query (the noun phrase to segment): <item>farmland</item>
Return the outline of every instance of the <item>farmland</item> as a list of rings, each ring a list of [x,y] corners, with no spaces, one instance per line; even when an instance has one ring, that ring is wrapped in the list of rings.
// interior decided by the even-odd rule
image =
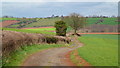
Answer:
[[[0,25],[2,25],[2,27],[6,27],[13,24],[20,22],[21,21],[11,20],[8,20],[1,22]]]
[[[49,19],[41,19],[36,22],[30,24],[25,26],[26,27],[34,27],[37,26],[35,27],[46,26],[54,26],[54,22],[60,20],[60,18],[53,18]],[[114,22],[118,19],[116,18],[104,18],[104,22],[98,24],[105,24],[110,25],[114,25],[118,24],[118,22]],[[96,23],[99,19],[102,19],[100,18],[87,18],[87,23],[88,25]]]
[[[82,37],[79,37],[79,41],[84,44],[84,46],[74,50],[77,50],[78,54],[78,56],[82,57],[85,60],[93,66],[117,66],[118,64],[117,65],[118,59],[118,35],[108,35],[92,34],[87,34],[82,35]],[[33,22],[29,24],[27,24],[21,28],[17,28],[20,24],[15,23],[15,24],[9,26],[11,27],[15,27],[13,28],[2,28],[4,32],[5,31],[15,31],[15,33],[18,32],[28,33],[29,35],[29,33],[36,34],[43,34],[49,36],[54,36],[56,35],[54,26],[54,22],[60,20],[60,18],[41,19],[37,18],[37,22]],[[30,46],[24,46],[13,52],[10,56],[10,58],[6,59],[4,59],[5,65],[6,66],[14,66],[21,65],[25,59],[32,54],[45,49],[56,47],[62,47],[66,45],[65,43],[64,45],[58,44],[33,44]],[[116,25],[119,23],[114,21],[118,20],[115,18],[104,18],[104,22],[98,23],[99,24],[112,25]],[[89,26],[96,23],[100,18],[87,18],[87,26]],[[76,59],[72,56],[74,56],[72,53],[74,53],[74,51],[72,51],[71,55],[72,57],[71,60]],[[70,27],[68,27],[67,32],[71,31],[73,29]],[[74,60],[76,61],[73,61],[73,63],[78,61]],[[23,56],[26,57],[26,58],[21,57]],[[10,61],[8,62],[6,64],[6,61]],[[68,46],[69,49],[69,44],[67,44]],[[81,65],[79,65],[78,63],[79,66],[83,66]],[[4,20],[3,22],[5,22]],[[34,34],[33,36],[35,36]],[[19,39],[18,37],[17,39]],[[77,62],[76,64],[77,66]],[[12,19],[11,20],[12,22]],[[111,41],[113,42],[110,42]],[[71,43],[70,44],[71,46]]]
[[[7,20],[17,20],[17,18],[0,18],[0,20],[4,21]]]
[[[118,35],[101,35],[97,34],[99,35],[83,35],[83,37],[79,37],[80,42],[84,43],[84,46],[80,48],[77,49],[78,53],[79,56],[83,58],[93,66],[118,66]]]
[[[42,27],[49,26],[53,26],[55,21],[57,21],[61,19],[59,18],[52,18],[50,19],[38,19],[37,22],[35,22],[25,26],[23,27],[37,27],[44,26]]]
[[[67,0],[65,3],[63,0],[59,2],[56,0],[55,2],[51,2],[47,0],[45,1],[40,2],[36,2],[37,0],[32,1],[32,0],[29,1],[25,0],[20,0],[20,2],[14,2],[4,1],[1,3],[2,13],[0,20],[1,37],[0,46],[0,68],[27,68],[31,67],[34,68],[38,67],[49,68],[56,67],[69,68],[118,68],[120,67],[119,62],[120,64],[119,57],[119,46],[120,38],[119,40],[120,28],[120,17],[117,10],[119,10],[118,7],[119,6],[117,2],[83,2],[77,2],[73,0]]]
[[[97,24],[101,24],[112,25],[120,24],[120,23],[116,22],[117,18],[103,18],[104,21],[100,23]],[[102,18],[87,18],[87,23],[88,25],[93,24],[94,24],[99,20]]]
[[[88,62],[93,66],[118,66],[118,62],[117,64],[118,60],[118,35],[106,35],[94,34],[88,35],[90,34],[84,35],[86,34],[82,35],[82,37],[79,37],[79,41],[84,44],[84,46],[77,49],[78,53],[78,55],[84,59]],[[26,29],[19,29],[7,28],[3,28],[3,30],[15,31],[19,32],[32,33],[39,33],[49,35],[55,35],[55,33],[53,32],[48,32],[51,31],[55,31],[55,28],[42,28]],[[14,54],[13,54],[11,58],[7,59],[9,60],[13,60],[15,62],[10,62],[4,65],[7,65],[5,66],[9,65],[13,66],[16,65],[20,65],[23,60],[25,60],[20,56],[23,55],[24,57],[23,53],[27,53],[26,49],[25,50],[25,52],[23,48],[23,50],[20,50],[23,52],[19,52],[19,50],[15,52],[14,51],[15,55]],[[30,53],[31,55],[34,52],[39,51],[39,49],[36,49],[36,46],[31,46],[30,49],[31,47],[33,50],[34,51]],[[29,47],[29,46],[24,47],[27,48],[29,48]],[[37,48],[42,48],[42,46],[41,46]],[[21,60],[20,62],[16,62],[19,60]],[[16,60],[12,59],[15,58],[16,58]],[[29,51],[29,49],[28,49],[28,53]],[[56,44],[55,46],[57,47]],[[44,45],[43,48],[44,50]],[[29,55],[29,53],[28,54],[26,55]],[[15,54],[20,54],[18,55]],[[109,42],[110,41],[112,42]]]
[[[80,48],[76,49],[78,53],[78,56],[82,57],[84,59],[88,62],[93,66],[117,66],[118,64],[117,65],[118,59],[118,40],[117,42],[118,38],[118,35],[101,35],[93,34],[89,35],[90,34],[86,35],[82,35],[82,37],[79,37],[79,41],[84,44],[84,46]],[[16,28],[17,27],[20,25],[16,23],[12,25],[9,26],[13,27],[15,28],[3,28],[2,28],[3,30],[12,31],[22,32],[26,33],[43,34],[50,36],[54,36],[56,35],[54,26],[54,22],[60,20],[60,18],[41,19],[39,19],[38,17],[37,22],[33,22],[29,24],[27,24],[22,28]],[[41,45],[40,44],[37,50],[36,46],[37,48],[37,45],[32,45],[34,46],[26,46],[24,47],[28,49],[28,50],[21,49],[21,52],[18,50],[12,53],[16,53],[12,55],[11,56],[11,57],[6,60],[12,61],[11,60],[15,62],[9,62],[5,64],[6,66],[9,65],[13,66],[15,65],[19,65],[25,60],[21,57],[22,55],[26,57],[35,52],[39,51],[43,49],[49,48],[53,48],[51,46],[49,47],[45,47]],[[104,22],[98,23],[99,24],[112,25],[116,25],[119,23],[114,21],[118,20],[115,18],[104,18]],[[91,25],[96,23],[100,18],[87,18],[87,26]],[[68,32],[73,29],[70,27],[68,27],[67,32]],[[3,22],[7,21],[8,20],[16,20],[14,19],[8,19],[6,18]],[[34,49],[31,51],[31,53],[28,53],[29,51],[29,47],[30,49]],[[25,53],[25,54],[27,53],[29,54],[25,55],[22,54]],[[60,44],[58,44],[54,46],[58,47],[56,46]],[[15,60],[12,58],[16,58],[16,60]],[[20,62],[16,62],[20,60],[21,60]],[[51,27],[48,27],[49,25]],[[73,54],[70,55],[73,56]],[[74,58],[75,57],[71,58],[74,59]],[[108,41],[113,41],[111,42]],[[46,25],[47,27],[45,27]],[[80,66],[82,66],[81,64]],[[39,49],[40,48],[42,49]],[[17,55],[18,54],[20,55]]]
[[[40,19],[42,18],[36,18],[36,22],[33,22],[29,24],[27,24],[23,27],[43,27],[50,26],[54,26],[54,22],[62,19],[59,17],[57,18],[46,18]],[[120,23],[118,21],[117,23],[117,18],[103,18],[103,22],[97,24],[102,24],[111,25],[115,25]],[[86,20],[88,26],[92,24],[96,24],[94,23],[98,22],[98,20],[102,19],[100,18],[87,18],[87,22]],[[3,18],[3,22],[5,20],[18,20],[15,18]],[[14,27],[15,28],[21,25],[19,24],[13,24],[15,25],[11,25],[10,27]],[[22,19],[22,18],[21,17],[21,19]]]
[[[43,28],[31,29],[21,29],[9,28],[1,28],[4,30],[15,31],[19,32],[32,33],[37,33],[49,35],[55,35],[55,32],[51,32],[56,30],[54,29],[56,28]]]

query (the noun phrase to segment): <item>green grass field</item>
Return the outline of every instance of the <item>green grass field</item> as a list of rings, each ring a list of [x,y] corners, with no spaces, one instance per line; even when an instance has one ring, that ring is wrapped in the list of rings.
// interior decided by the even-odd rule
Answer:
[[[36,22],[30,24],[25,26],[26,27],[40,26],[54,26],[54,22],[60,20],[60,18],[52,18],[50,19],[41,19]],[[104,22],[98,24],[105,24],[110,25],[114,25],[118,24],[118,22],[114,22],[118,19],[116,18],[103,18]],[[87,25],[93,24],[97,22],[97,21],[101,19],[102,18],[87,18]]]
[[[101,24],[114,25],[120,24],[120,23],[116,22],[114,22],[118,19],[116,18],[103,18],[104,21],[102,23],[98,23]],[[102,18],[87,18],[87,23],[88,25],[96,23],[97,21],[101,19]]]
[[[36,27],[41,26],[54,26],[55,21],[57,21],[61,19],[59,18],[53,18],[49,19],[41,19],[36,22],[29,24],[23,27],[31,27],[38,26]]]
[[[12,54],[8,57],[4,58],[3,62],[2,60],[3,66],[19,66],[20,66],[25,59],[30,55],[34,53],[38,52],[45,49],[59,47],[65,47],[65,45],[55,44],[42,44],[40,45],[34,45],[28,46],[24,46],[21,48],[20,48],[17,50],[11,53]],[[7,68],[8,67],[6,67],[6,68]]]
[[[17,18],[0,18],[0,20],[4,20],[2,21],[9,20],[17,20]]]
[[[118,66],[118,35],[84,35],[81,37],[79,37],[80,42],[84,43],[84,46],[80,48],[77,49],[79,53],[79,55],[92,65],[95,66]]]
[[[15,25],[11,25],[11,27],[16,27],[21,26],[17,24]]]
[[[32,33],[37,33],[49,35],[55,35],[56,33],[55,31],[54,33],[55,29],[56,28],[42,28],[30,29],[22,29],[10,28],[1,28],[4,30],[15,31],[19,32]],[[67,32],[68,32],[73,29],[69,27],[67,28]]]
[[[55,28],[43,28],[31,29],[21,29],[9,28],[1,28],[4,30],[15,31],[19,32],[32,33],[37,33],[49,35],[55,35],[55,32],[51,32],[51,31],[55,31]]]

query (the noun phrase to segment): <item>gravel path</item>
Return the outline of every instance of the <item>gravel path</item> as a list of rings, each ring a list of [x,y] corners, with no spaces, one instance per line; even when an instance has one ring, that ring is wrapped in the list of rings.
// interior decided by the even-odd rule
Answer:
[[[78,41],[77,37],[73,37],[72,42],[73,44],[67,47],[55,48],[53,48],[41,51],[37,53],[33,54],[27,58],[24,62],[22,66],[75,66],[70,60],[70,58],[65,56],[67,54],[71,51],[76,49],[77,48],[82,46],[83,44]]]

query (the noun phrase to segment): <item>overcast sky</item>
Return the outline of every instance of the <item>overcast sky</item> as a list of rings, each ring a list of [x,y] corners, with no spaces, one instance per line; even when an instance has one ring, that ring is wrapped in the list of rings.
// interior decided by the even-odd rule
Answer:
[[[51,14],[58,15],[69,15],[69,14],[74,12],[77,13],[78,13],[84,16],[91,15],[104,15],[109,16],[116,15],[117,17],[118,13],[118,3],[116,2],[2,2],[2,16],[6,15],[10,16],[21,17],[47,17],[53,15]]]

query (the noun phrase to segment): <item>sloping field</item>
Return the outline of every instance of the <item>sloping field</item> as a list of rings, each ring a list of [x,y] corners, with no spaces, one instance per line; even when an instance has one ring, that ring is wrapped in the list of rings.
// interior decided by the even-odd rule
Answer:
[[[6,21],[0,22],[0,26],[1,24],[3,28],[4,27],[17,23],[21,21],[12,20],[8,20]]]
[[[25,27],[43,27],[50,26],[54,26],[55,21],[58,21],[62,19],[59,17],[57,18],[45,18],[43,19],[39,18],[35,19],[37,20],[37,22],[33,22],[24,26]],[[113,25],[115,25],[120,24],[118,21],[117,23],[117,18],[102,18],[103,22],[97,23],[100,24]],[[87,18],[87,25],[89,25],[94,24],[100,20],[102,19],[100,18]],[[4,19],[0,18],[0,20],[4,21],[9,20],[17,20],[17,18],[2,18]],[[11,27],[17,27],[20,25],[16,24],[15,25],[11,25]]]
[[[81,56],[83,58],[92,65],[95,66],[118,66],[118,39],[119,41],[118,35],[103,35],[97,34],[99,35],[84,35],[81,37],[79,37],[80,42],[84,43],[84,46],[80,48],[78,48],[78,52],[79,56]]]
[[[43,27],[50,26],[54,26],[55,21],[58,21],[62,19],[59,18],[52,18],[48,19],[41,19],[36,22],[29,24],[23,27]]]
[[[120,24],[120,23],[117,22],[118,18],[102,18],[103,22],[97,24],[104,24],[111,25],[115,25]],[[87,23],[88,25],[93,24],[94,24],[100,20],[102,19],[100,18],[87,18]]]
[[[62,19],[60,18],[52,18],[48,19],[39,19],[38,21],[25,26],[26,27],[39,27],[44,26],[42,27],[49,26],[53,26],[56,20],[57,21]],[[103,20],[102,18],[103,22],[97,24],[103,24],[112,25],[116,25],[120,23],[117,22],[117,18],[103,18]],[[102,19],[100,18],[87,18],[87,25],[94,24],[100,20]]]

